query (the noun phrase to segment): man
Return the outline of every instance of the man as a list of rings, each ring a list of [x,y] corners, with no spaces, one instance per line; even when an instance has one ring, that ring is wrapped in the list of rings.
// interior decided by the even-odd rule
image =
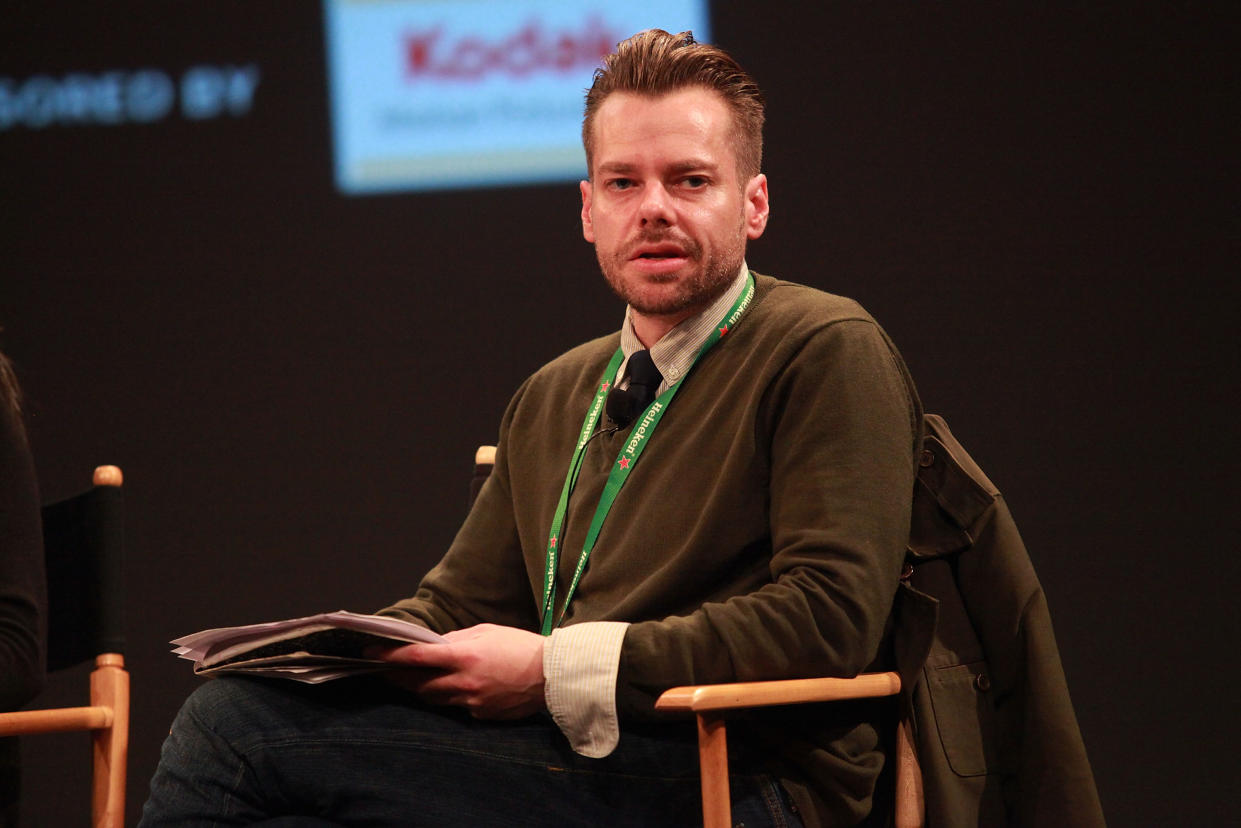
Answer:
[[[656,29],[634,35],[604,62],[587,97],[583,134],[590,178],[581,184],[583,235],[595,245],[602,272],[627,307],[622,330],[574,349],[537,372],[520,387],[502,421],[495,469],[451,548],[411,598],[385,610],[446,633],[447,645],[401,647],[383,655],[394,665],[389,683],[352,681],[311,688],[242,680],[209,682],[193,695],[172,727],[143,824],[235,824],[279,817],[343,823],[457,825],[691,825],[700,821],[693,725],[656,720],[651,703],[665,688],[691,683],[853,674],[884,658],[884,633],[904,554],[921,412],[900,357],[875,322],[851,301],[749,272],[745,244],[763,234],[769,215],[767,180],[760,172],[763,105],[757,86],[726,53]],[[757,713],[737,729],[733,779],[735,821],[750,825],[850,825],[885,816],[872,811],[884,762],[885,702]]]

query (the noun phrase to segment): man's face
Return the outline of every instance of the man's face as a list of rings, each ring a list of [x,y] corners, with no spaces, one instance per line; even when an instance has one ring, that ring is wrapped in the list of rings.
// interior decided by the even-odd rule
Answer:
[[[600,267],[614,291],[640,314],[678,321],[707,306],[726,288],[741,267],[747,239],[759,238],[765,228],[768,212],[766,179],[761,174],[742,182],[738,171],[730,110],[717,92],[693,86],[653,98],[623,91],[611,94],[598,109],[593,126],[592,180],[581,182],[583,236],[595,245]]]

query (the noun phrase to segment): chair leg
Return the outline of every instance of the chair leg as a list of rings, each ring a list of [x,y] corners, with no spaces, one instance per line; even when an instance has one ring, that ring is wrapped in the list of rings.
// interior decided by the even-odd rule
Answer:
[[[123,656],[116,654],[103,654],[96,659],[96,666],[91,676],[91,705],[110,708],[113,712],[112,727],[92,731],[93,751],[93,769],[92,824],[97,828],[122,828],[124,816],[130,700],[129,674],[124,668]]]
[[[910,722],[906,719],[902,719],[898,726],[897,740],[896,796],[894,822],[896,828],[924,828],[925,808],[922,776],[913,742]]]
[[[725,720],[722,715],[709,712],[698,712],[697,718],[704,828],[731,828],[731,809]]]

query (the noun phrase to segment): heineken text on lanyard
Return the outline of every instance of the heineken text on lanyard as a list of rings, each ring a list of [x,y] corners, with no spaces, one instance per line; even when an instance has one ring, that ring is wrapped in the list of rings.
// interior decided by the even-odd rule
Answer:
[[[542,635],[549,635],[562,621],[589,559],[593,547],[608,513],[643,451],[644,447],[685,378],[684,376],[651,403],[637,422],[628,440],[620,451],[603,490],[588,532],[559,616],[555,618],[555,578],[559,561],[559,542],[571,494],[575,486],[584,456],[586,445],[595,428],[612,381],[624,357],[619,347],[605,370],[592,403],[587,412],[553,519],[547,547],[542,614]],[[703,344],[695,357],[695,362],[728,332],[748,307],[755,293],[754,276],[749,275],[741,295]]]

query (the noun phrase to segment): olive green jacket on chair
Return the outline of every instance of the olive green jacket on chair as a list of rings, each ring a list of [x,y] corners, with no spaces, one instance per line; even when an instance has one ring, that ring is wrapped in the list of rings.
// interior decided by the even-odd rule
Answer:
[[[1104,820],[1088,759],[1069,696],[1045,598],[1027,552],[1003,498],[936,415],[927,415],[923,453],[915,489],[907,567],[896,605],[896,651],[913,716],[916,745],[924,779],[928,826],[1102,826]]]

